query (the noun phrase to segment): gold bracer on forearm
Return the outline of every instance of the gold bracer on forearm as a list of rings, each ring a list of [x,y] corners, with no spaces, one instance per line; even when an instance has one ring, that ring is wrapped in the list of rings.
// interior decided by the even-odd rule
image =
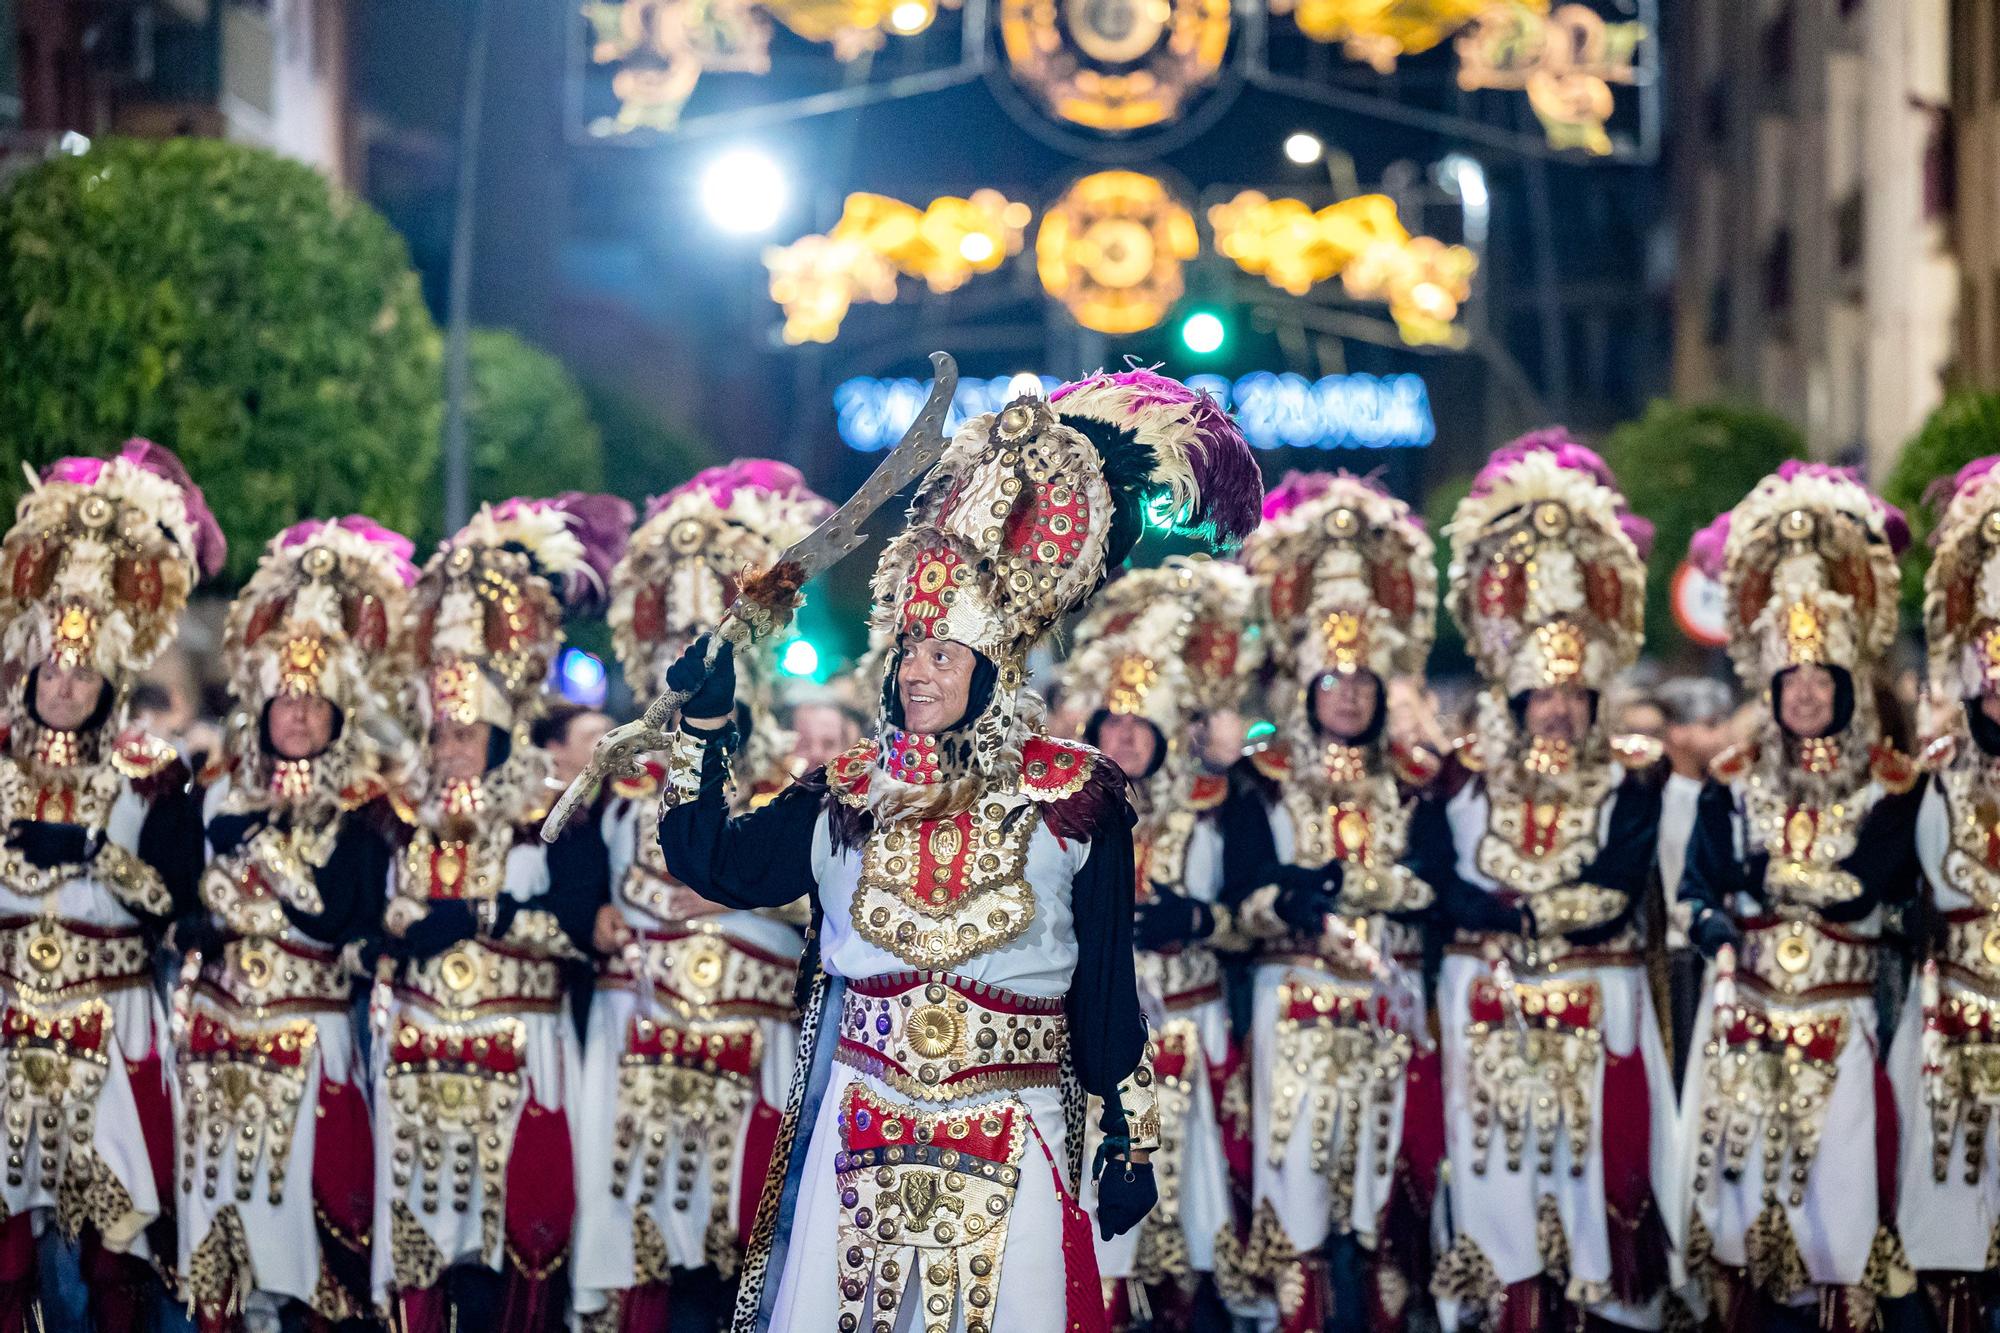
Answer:
[[[1152,1152],[1160,1147],[1160,1118],[1157,1080],[1151,1066],[1150,1044],[1134,1071],[1120,1082],[1118,1089],[1119,1102],[1126,1119],[1129,1150],[1135,1152]]]
[[[666,770],[661,787],[660,798],[662,811],[693,802],[699,794],[704,760],[708,746],[702,738],[679,728],[671,732],[671,742],[661,756]]]
[[[1213,928],[1204,943],[1211,949],[1224,952],[1240,952],[1250,948],[1251,938],[1241,925],[1238,914],[1220,902],[1208,903],[1213,916]]]
[[[1626,896],[1613,890],[1587,883],[1575,883],[1528,895],[1527,903],[1539,935],[1549,936],[1589,929],[1613,921],[1627,909]]]
[[[114,843],[106,842],[97,854],[93,868],[101,881],[126,906],[142,914],[158,917],[171,915],[174,902],[159,871],[136,855]]]
[[[503,943],[551,957],[575,960],[581,960],[586,956],[578,950],[553,913],[539,909],[524,909],[515,913],[502,939]]]

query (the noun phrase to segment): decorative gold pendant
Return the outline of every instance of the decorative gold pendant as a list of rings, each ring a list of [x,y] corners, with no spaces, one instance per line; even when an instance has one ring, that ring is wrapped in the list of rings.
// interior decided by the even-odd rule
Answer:
[[[52,972],[61,966],[64,955],[62,945],[53,930],[45,925],[28,943],[27,954],[32,966],[45,973]]]
[[[447,987],[454,992],[464,992],[474,985],[478,977],[478,965],[463,948],[455,948],[443,958],[439,966],[439,975]]]
[[[1812,958],[1812,947],[1810,941],[1801,933],[1791,933],[1780,938],[1776,946],[1776,956],[1780,967],[1788,973],[1796,974],[1805,970]]]

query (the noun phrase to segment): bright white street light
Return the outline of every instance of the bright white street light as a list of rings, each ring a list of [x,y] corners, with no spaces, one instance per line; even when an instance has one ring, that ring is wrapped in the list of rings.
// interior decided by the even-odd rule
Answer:
[[[763,232],[773,227],[787,204],[789,193],[788,184],[778,164],[762,152],[746,148],[727,151],[709,163],[700,182],[701,203],[714,225],[726,232],[745,235]]]
[[[1181,331],[1183,342],[1190,351],[1200,355],[1212,354],[1221,347],[1226,337],[1225,327],[1216,315],[1206,312],[1199,312],[1190,316],[1184,321]]]
[[[959,249],[962,257],[967,263],[980,264],[991,258],[995,251],[996,247],[992,237],[981,231],[970,231],[960,240]]]
[[[1295,132],[1286,138],[1283,146],[1286,156],[1292,163],[1303,166],[1310,165],[1320,160],[1325,149],[1319,138],[1307,132]]]
[[[931,22],[934,12],[931,5],[921,0],[903,0],[892,8],[889,15],[889,25],[896,34],[908,36],[922,32]]]

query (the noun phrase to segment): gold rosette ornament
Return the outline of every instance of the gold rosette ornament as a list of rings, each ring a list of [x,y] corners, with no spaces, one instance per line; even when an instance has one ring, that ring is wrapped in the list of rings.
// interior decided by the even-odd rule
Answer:
[[[1047,294],[1062,302],[1079,324],[1094,331],[1113,334],[1134,333],[1158,325],[1185,291],[1181,265],[1198,254],[1198,238],[1193,217],[1157,178],[1129,171],[1106,171],[1081,178],[1047,211],[1036,239],[1037,268]]]

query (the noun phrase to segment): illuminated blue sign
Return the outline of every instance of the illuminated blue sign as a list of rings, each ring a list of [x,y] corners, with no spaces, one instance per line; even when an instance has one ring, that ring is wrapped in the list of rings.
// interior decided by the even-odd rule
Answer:
[[[1319,449],[1421,447],[1434,441],[1435,427],[1425,382],[1415,373],[1379,376],[1365,374],[1329,375],[1314,381],[1293,373],[1256,372],[1234,380],[1214,375],[1192,375],[1186,382],[1209,393],[1233,413],[1250,444],[1261,449],[1295,447]],[[861,377],[842,382],[833,393],[840,439],[860,452],[890,449],[919,413],[929,389],[928,381]],[[961,379],[947,421],[947,431],[955,431],[967,418],[1002,409],[1009,401],[1038,385],[1045,396],[1060,382],[1049,376],[1019,376]]]

